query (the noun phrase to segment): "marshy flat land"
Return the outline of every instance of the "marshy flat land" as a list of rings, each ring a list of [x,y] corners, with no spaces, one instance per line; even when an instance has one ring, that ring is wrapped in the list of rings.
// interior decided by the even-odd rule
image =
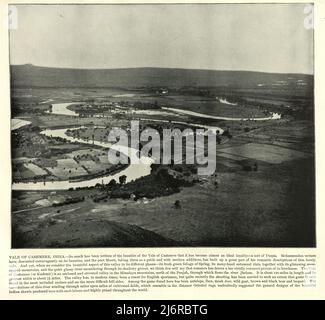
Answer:
[[[12,163],[12,247],[17,248],[74,247],[193,246],[315,247],[315,174],[313,77],[299,74],[275,74],[252,72],[209,72],[201,70],[157,69],[103,70],[99,72],[92,70],[60,70],[27,65],[11,67],[12,86],[11,91],[12,125],[11,131]],[[215,174],[208,176],[197,175],[198,163],[189,164],[181,163],[160,164],[153,161],[143,166],[113,163],[108,156],[109,145],[106,137],[114,126],[128,130],[132,120],[140,120],[140,129],[155,128],[160,136],[164,129],[221,129],[216,135]],[[157,148],[163,150],[164,144],[158,144]],[[140,141],[144,147],[147,141]]]

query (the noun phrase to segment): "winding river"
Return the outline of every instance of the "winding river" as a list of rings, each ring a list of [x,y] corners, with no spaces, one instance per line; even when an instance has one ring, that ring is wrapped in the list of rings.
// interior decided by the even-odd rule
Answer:
[[[273,113],[268,117],[247,118],[243,118],[227,117],[216,116],[200,113],[195,112],[187,110],[174,108],[166,107],[162,107],[162,109],[167,110],[173,111],[175,112],[184,114],[197,117],[204,118],[219,120],[239,121],[261,121],[272,120],[281,119],[281,115],[277,113]]]
[[[137,150],[126,146],[112,145],[109,143],[94,141],[94,146],[95,145],[105,148],[112,148],[128,156],[134,160],[131,165],[115,174],[94,178],[89,180],[77,181],[72,181],[66,180],[47,182],[25,182],[13,183],[12,188],[14,190],[66,190],[70,188],[85,187],[91,187],[102,183],[106,184],[114,179],[118,182],[119,177],[125,175],[127,177],[126,181],[128,182],[150,174],[151,172],[151,164],[153,163],[153,159],[144,156],[139,157],[137,156],[138,152]],[[71,142],[85,143],[93,145],[93,143],[82,139],[74,138],[66,134],[66,129],[48,129],[39,133],[51,137],[58,137],[63,138]]]
[[[68,140],[68,141],[92,145],[94,144],[104,148],[112,148],[130,157],[132,164],[117,173],[95,178],[89,180],[75,181],[63,180],[59,181],[41,182],[20,182],[12,184],[12,190],[68,190],[69,188],[86,187],[91,187],[100,184],[108,184],[112,179],[118,181],[119,177],[125,175],[126,177],[126,183],[148,175],[151,173],[151,164],[155,161],[151,158],[142,156],[138,157],[138,150],[131,148],[127,146],[113,145],[107,142],[94,141],[87,141],[83,139],[71,137],[66,134],[67,127],[62,129],[48,129],[39,133],[51,137],[59,137]],[[72,103],[58,103],[52,105],[52,114],[56,114],[70,116],[79,116],[76,112],[67,108],[70,105],[78,103],[77,101]],[[173,108],[163,108],[163,109],[198,117],[203,118],[230,120],[244,120],[246,119],[217,117],[199,113]],[[214,132],[219,131],[220,135],[223,131],[221,128],[197,124],[178,121],[171,121],[172,123],[189,125],[207,129]],[[276,117],[248,119],[246,120],[262,120],[279,119]],[[146,120],[164,122],[169,122],[168,120],[148,119],[142,119]]]

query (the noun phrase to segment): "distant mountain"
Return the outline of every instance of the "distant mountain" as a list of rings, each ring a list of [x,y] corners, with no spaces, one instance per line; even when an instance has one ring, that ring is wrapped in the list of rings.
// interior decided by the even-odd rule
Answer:
[[[107,87],[135,88],[148,87],[166,87],[171,88],[192,87],[217,87],[221,86],[242,87],[254,87],[275,84],[281,84],[281,81],[297,84],[299,81],[307,86],[311,86],[313,82],[313,76],[302,74],[290,74],[268,73],[244,71],[226,71],[204,70],[191,69],[147,68],[109,69],[84,69],[52,68],[35,66],[30,64],[24,65],[11,65],[10,70],[12,87],[86,87],[90,88]]]

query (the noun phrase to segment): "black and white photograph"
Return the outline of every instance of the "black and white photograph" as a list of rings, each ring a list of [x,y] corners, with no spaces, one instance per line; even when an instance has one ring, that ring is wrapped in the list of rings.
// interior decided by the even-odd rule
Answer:
[[[316,248],[315,188],[314,47],[313,5],[308,3],[153,4],[31,4],[10,4],[9,46],[11,123],[11,247],[15,249],[30,248],[225,247]]]

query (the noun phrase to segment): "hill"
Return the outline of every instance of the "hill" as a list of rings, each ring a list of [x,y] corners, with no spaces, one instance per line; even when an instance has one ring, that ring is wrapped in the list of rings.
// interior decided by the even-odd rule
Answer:
[[[11,81],[11,86],[15,88],[20,87],[47,87],[51,88],[56,87],[80,87],[95,88],[104,87],[127,88],[160,87],[176,88],[187,87],[218,87],[222,86],[239,87],[243,87],[247,88],[265,84],[270,85],[276,83],[281,84],[282,81],[295,84],[299,81],[306,83],[307,86],[312,86],[313,80],[313,75],[297,74],[290,74],[268,73],[245,71],[225,71],[186,69],[152,68],[103,69],[82,69],[52,68],[35,66],[30,64],[24,65],[13,65],[10,67]]]

